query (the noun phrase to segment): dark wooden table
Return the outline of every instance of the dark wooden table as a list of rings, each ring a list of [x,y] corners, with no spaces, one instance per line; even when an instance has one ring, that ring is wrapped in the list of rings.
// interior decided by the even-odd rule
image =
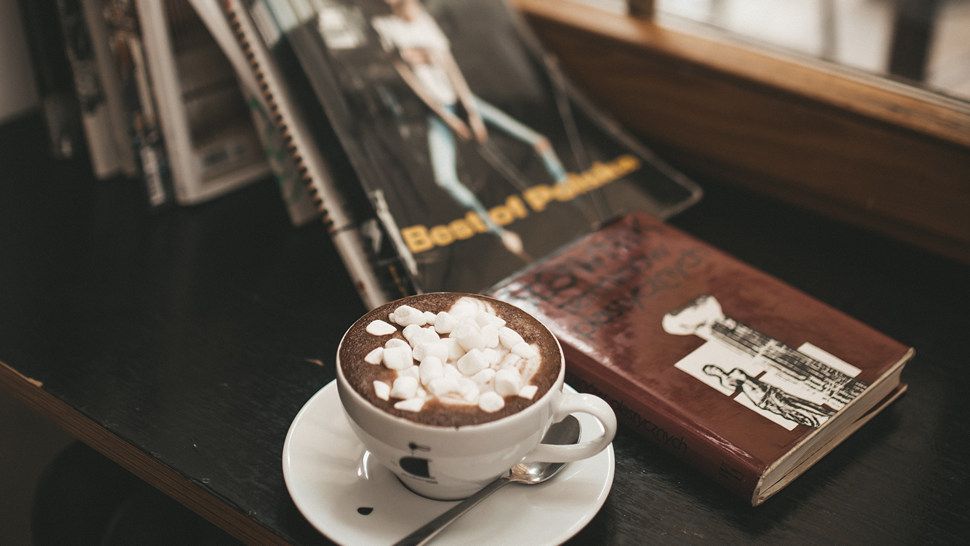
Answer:
[[[54,163],[45,159],[42,130],[32,117],[0,131],[0,384],[102,453],[238,537],[250,541],[322,542],[288,498],[281,476],[281,449],[288,425],[307,398],[334,378],[333,355],[343,329],[364,310],[321,226],[290,227],[273,183],[262,183],[210,204],[153,216],[144,211],[137,182],[96,182],[80,163]],[[601,543],[702,542],[821,543],[958,543],[970,539],[970,426],[970,381],[967,370],[970,333],[970,269],[761,197],[702,180],[709,194],[702,203],[675,219],[673,223],[919,349],[903,376],[911,392],[762,507],[752,509],[642,439],[621,430],[615,441],[617,464],[613,490],[602,511],[575,540]]]

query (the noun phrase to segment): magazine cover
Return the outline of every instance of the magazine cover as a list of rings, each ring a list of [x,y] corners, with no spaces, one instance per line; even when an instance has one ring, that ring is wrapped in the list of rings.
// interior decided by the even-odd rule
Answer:
[[[282,0],[257,0],[250,3],[251,11],[268,13],[293,50],[365,192],[372,211],[389,237],[380,244],[392,246],[416,291],[480,291],[621,214],[638,209],[665,218],[699,198],[697,187],[662,163],[591,106],[564,79],[517,17],[499,0],[321,0],[312,4]]]

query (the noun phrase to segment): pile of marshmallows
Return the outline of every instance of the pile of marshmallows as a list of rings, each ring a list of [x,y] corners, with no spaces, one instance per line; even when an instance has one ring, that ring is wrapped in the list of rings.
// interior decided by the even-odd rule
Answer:
[[[506,322],[496,315],[490,304],[474,298],[464,297],[454,303],[450,309],[436,314],[406,305],[399,306],[389,316],[390,323],[376,319],[366,326],[366,331],[373,336],[385,336],[398,332],[393,323],[402,327],[405,340],[393,338],[367,354],[363,359],[369,364],[382,365],[398,373],[391,386],[382,381],[374,381],[375,395],[382,400],[401,399],[393,405],[398,410],[419,412],[427,401],[434,398],[445,404],[475,406],[488,413],[497,412],[505,406],[504,397],[516,395],[531,400],[537,392],[537,387],[528,383],[540,365],[540,353],[535,346],[525,342],[518,332],[505,326]]]

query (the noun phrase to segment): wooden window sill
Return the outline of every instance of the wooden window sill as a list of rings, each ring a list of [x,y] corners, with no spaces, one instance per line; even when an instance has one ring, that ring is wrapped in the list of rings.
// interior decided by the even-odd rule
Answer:
[[[743,185],[910,242],[965,262],[970,262],[970,122],[970,104],[866,74],[761,50],[720,37],[665,27],[643,19],[612,14],[566,0],[513,0],[551,52],[557,55],[566,71],[586,92],[685,170]]]

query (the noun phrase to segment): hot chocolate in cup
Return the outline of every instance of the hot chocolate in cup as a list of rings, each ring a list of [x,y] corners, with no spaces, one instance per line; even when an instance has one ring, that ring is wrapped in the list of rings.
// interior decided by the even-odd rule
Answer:
[[[360,317],[343,336],[337,354],[338,393],[352,428],[372,456],[388,468],[412,491],[430,498],[452,500],[467,497],[510,469],[514,464],[526,461],[569,462],[591,457],[609,445],[616,431],[615,415],[609,406],[596,396],[563,392],[565,365],[559,341],[538,320],[515,306],[477,294],[434,293],[407,297],[381,306]],[[599,421],[606,432],[591,441],[565,446],[539,444],[548,427],[571,413],[588,413]]]

